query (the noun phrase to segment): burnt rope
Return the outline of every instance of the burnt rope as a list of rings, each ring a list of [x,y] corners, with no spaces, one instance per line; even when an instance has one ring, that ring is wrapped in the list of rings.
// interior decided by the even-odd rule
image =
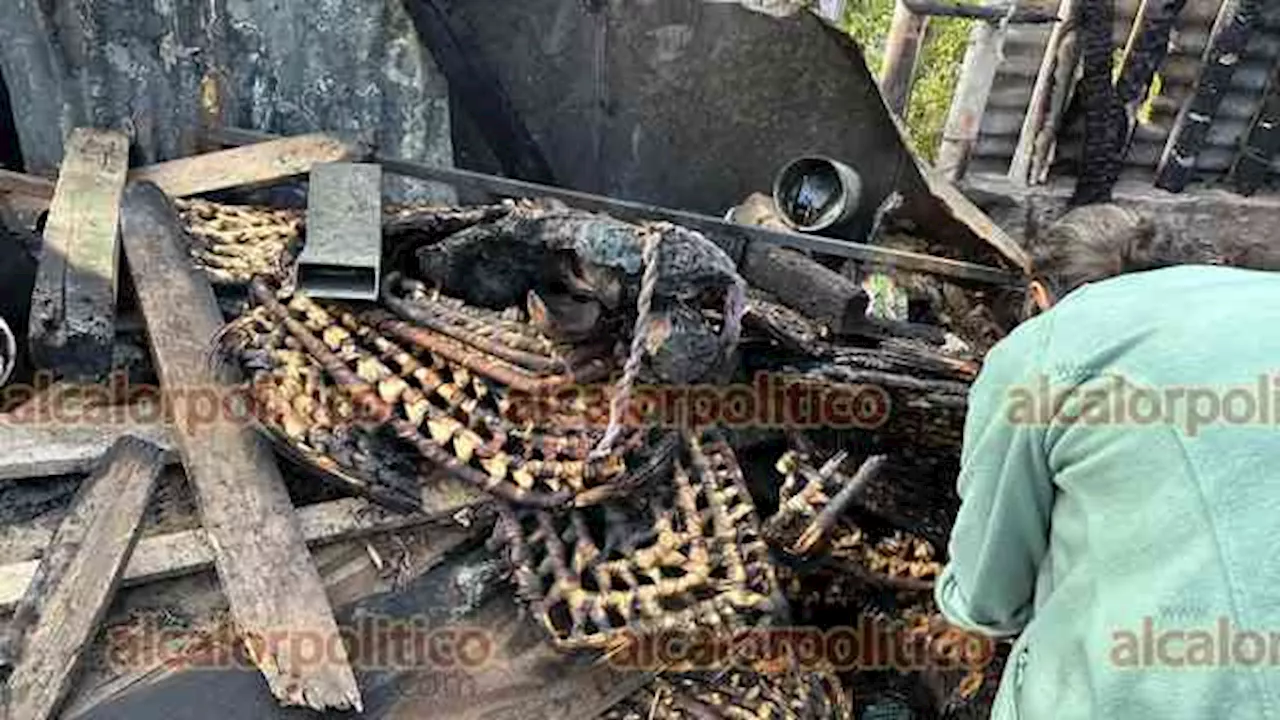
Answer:
[[[637,314],[629,356],[624,366],[624,371],[611,400],[609,424],[603,437],[589,456],[590,460],[609,456],[622,430],[622,418],[630,406],[632,390],[642,365],[648,334],[652,304],[659,278],[658,265],[658,253],[661,233],[652,228],[646,228],[643,252],[644,273],[637,303]]]
[[[590,456],[594,459],[608,455],[621,431],[622,419],[629,408],[632,390],[642,365],[650,327],[652,302],[659,279],[658,264],[658,252],[662,234],[662,224],[645,228],[645,242],[643,256],[645,270],[637,303],[637,315],[629,355],[611,401],[609,424],[603,437]],[[741,337],[742,325],[748,307],[746,282],[739,278],[726,290],[721,333],[721,357],[726,358],[736,349]]]

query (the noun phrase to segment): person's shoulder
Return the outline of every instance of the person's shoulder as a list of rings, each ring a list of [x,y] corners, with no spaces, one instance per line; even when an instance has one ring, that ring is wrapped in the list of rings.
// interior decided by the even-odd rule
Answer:
[[[1067,295],[1059,304],[1060,308],[1076,308],[1104,303],[1114,303],[1126,296],[1146,297],[1154,301],[1178,300],[1166,294],[1206,288],[1264,286],[1280,290],[1280,273],[1219,265],[1188,264],[1124,274],[1087,285]]]
[[[1054,319],[1052,312],[1047,312],[1033,317],[1022,322],[989,350],[984,359],[980,379],[987,382],[999,382],[1027,374],[1043,358]]]

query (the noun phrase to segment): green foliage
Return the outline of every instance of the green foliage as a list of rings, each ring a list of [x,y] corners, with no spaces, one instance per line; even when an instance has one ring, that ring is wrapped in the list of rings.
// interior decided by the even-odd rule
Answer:
[[[962,19],[946,18],[930,18],[925,43],[919,58],[911,97],[907,112],[906,124],[915,150],[927,160],[932,160],[939,145],[969,35],[970,23]],[[847,30],[863,49],[870,70],[878,76],[882,70],[885,40],[892,22],[895,0],[849,0],[845,25]]]

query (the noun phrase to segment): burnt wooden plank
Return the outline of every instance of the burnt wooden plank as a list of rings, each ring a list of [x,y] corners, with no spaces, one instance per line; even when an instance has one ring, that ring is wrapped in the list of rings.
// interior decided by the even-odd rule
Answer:
[[[32,300],[29,328],[30,349],[38,364],[65,377],[91,379],[105,374],[110,368],[111,349],[114,338],[119,206],[128,167],[128,138],[120,132],[78,128],[71,132],[44,230],[43,248]]]
[[[54,476],[88,472],[117,440],[127,436],[139,437],[168,450],[172,447],[169,430],[163,423],[128,422],[118,423],[45,422],[0,415],[0,480],[40,479]]]
[[[1264,184],[1270,171],[1272,162],[1280,153],[1280,61],[1276,62],[1262,103],[1250,125],[1249,132],[1242,141],[1240,151],[1229,177],[1237,192],[1246,195],[1252,195]]]
[[[364,148],[323,133],[317,133],[279,139],[244,147],[212,152],[160,163],[133,170],[128,175],[130,181],[154,183],[172,197],[182,197],[247,185],[262,184],[308,173],[316,164],[354,159],[365,153]]]
[[[200,412],[201,398],[220,404],[230,398],[228,382],[216,375],[207,360],[211,342],[224,323],[207,279],[193,269],[181,245],[182,230],[167,196],[152,183],[132,183],[126,191],[123,210],[123,239],[163,391],[174,408],[176,442],[199,506],[203,526],[211,542],[218,576],[236,625],[275,697],[283,703],[321,709],[361,709],[361,698],[320,578],[305,545],[303,534],[274,458],[264,440],[241,419],[222,412]],[[331,649],[319,659],[297,656],[296,647],[315,644]]]
[[[298,259],[298,287],[313,297],[371,301],[378,298],[381,269],[382,231],[381,168],[373,163],[323,163],[312,169],[308,189],[306,246]]]
[[[10,170],[0,169],[0,194],[20,194],[38,200],[51,201],[54,195],[56,184],[52,181],[43,177],[21,173]]]
[[[77,666],[106,612],[132,550],[150,494],[163,466],[162,450],[136,438],[124,438],[115,444],[98,471],[84,482],[15,611],[9,649],[18,653],[18,661],[9,681],[9,719],[14,720],[42,720],[53,716],[74,681]]]
[[[299,508],[297,518],[305,542],[310,546],[318,546],[380,533],[414,528],[446,520],[465,508],[475,508],[480,498],[467,502],[464,489],[458,502],[443,502],[437,497],[435,505],[426,507],[422,513],[402,514],[389,511],[360,498],[347,498]],[[121,580],[124,587],[201,572],[213,568],[215,564],[213,547],[204,528],[145,537],[139,541],[128,561]],[[34,578],[39,561],[24,561],[0,566],[0,610],[11,608],[18,602]],[[470,537],[472,532],[456,525],[442,525],[438,530],[442,543],[448,538]]]
[[[1260,0],[1224,0],[1205,50],[1193,94],[1180,111],[1157,168],[1156,186],[1174,192],[1183,190],[1194,175],[1198,158],[1223,98],[1230,86],[1236,67],[1258,23],[1264,3]]]

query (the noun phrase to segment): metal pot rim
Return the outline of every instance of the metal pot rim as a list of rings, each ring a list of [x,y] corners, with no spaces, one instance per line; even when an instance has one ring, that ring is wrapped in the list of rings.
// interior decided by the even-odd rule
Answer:
[[[796,157],[786,163],[775,176],[772,189],[772,196],[780,218],[797,230],[803,232],[818,232],[848,221],[856,211],[861,189],[861,179],[856,169],[847,164],[828,156],[815,154]],[[783,204],[783,183],[796,167],[803,163],[817,163],[824,164],[831,168],[841,180],[842,205],[826,213],[815,222],[807,225],[798,224],[790,216]]]

